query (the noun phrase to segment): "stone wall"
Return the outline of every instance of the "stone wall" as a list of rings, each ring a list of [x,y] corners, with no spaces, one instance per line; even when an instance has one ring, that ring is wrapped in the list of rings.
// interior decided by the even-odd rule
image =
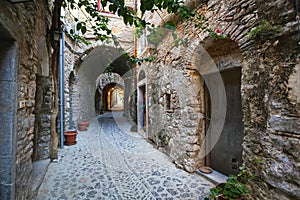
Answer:
[[[244,98],[244,113],[246,132],[244,147],[244,159],[253,172],[258,172],[258,179],[251,183],[252,194],[254,198],[276,199],[296,199],[300,197],[299,188],[300,187],[299,180],[294,178],[299,176],[299,159],[298,155],[299,149],[299,132],[300,124],[299,113],[300,111],[296,96],[300,97],[295,88],[299,88],[299,82],[296,81],[295,76],[299,67],[299,40],[296,26],[295,5],[287,1],[280,1],[273,5],[266,2],[258,4],[258,16],[260,21],[267,19],[269,21],[280,25],[284,28],[281,33],[277,35],[272,34],[267,37],[263,36],[255,41],[253,46],[250,46],[245,53],[245,57],[248,62],[244,69],[244,83],[243,94],[248,98]],[[269,13],[276,12],[278,6],[284,8],[276,17]],[[262,164],[257,164],[251,160],[254,158],[262,160]],[[259,81],[254,75],[254,73],[259,74],[261,78]]]
[[[200,70],[198,65],[205,64],[206,60],[195,62],[195,54],[200,44],[210,55],[217,67],[225,68],[230,60],[229,66],[242,67],[242,101],[244,128],[243,159],[250,172],[255,174],[256,178],[249,183],[251,189],[249,199],[296,199],[300,197],[299,170],[299,130],[300,126],[299,99],[299,33],[297,27],[299,23],[296,19],[296,8],[292,1],[283,0],[274,2],[256,1],[226,1],[213,0],[198,4],[197,13],[204,15],[208,18],[209,28],[219,35],[227,36],[227,40],[211,38],[208,33],[196,27],[190,22],[178,23],[176,33],[187,41],[187,46],[176,47],[169,36],[156,47],[156,60],[144,68],[147,74],[147,85],[149,109],[148,114],[148,137],[156,146],[169,154],[174,160],[177,165],[191,171],[204,164],[204,160],[201,151],[205,127],[204,117],[201,77],[195,71]],[[272,24],[268,32],[260,31],[257,37],[253,37],[253,28],[265,23],[264,20]],[[171,98],[171,110],[166,110],[166,96]],[[179,90],[181,95],[186,98],[179,98]],[[260,164],[254,160],[261,160]],[[188,80],[183,82],[179,80]]]
[[[299,82],[295,81],[295,74],[297,73],[299,65],[299,35],[296,18],[296,7],[292,2],[286,1],[279,1],[273,4],[266,2],[257,2],[257,7],[258,19],[260,23],[264,20],[268,20],[270,23],[280,25],[283,31],[278,34],[270,32],[267,36],[263,35],[254,41],[254,45],[249,46],[245,53],[245,59],[248,61],[243,70],[244,75],[243,82],[243,102],[245,126],[246,135],[244,145],[244,158],[246,163],[253,172],[258,172],[258,180],[251,182],[252,194],[255,199],[296,199],[300,197],[299,189],[300,187],[299,180],[294,178],[299,176],[299,158],[297,154],[299,151],[299,139],[300,117],[299,101],[297,102],[295,96],[299,98],[296,88],[299,88]],[[257,164],[253,162],[253,158],[262,160],[262,164]],[[259,74],[260,80],[253,74]],[[294,79],[294,85],[288,84]],[[283,8],[278,12],[278,7]],[[277,13],[279,14],[274,15],[270,13]]]
[[[149,118],[147,135],[149,140],[153,142],[156,146],[170,155],[178,166],[191,172],[195,170],[194,166],[199,166],[202,161],[197,156],[200,149],[199,132],[198,127],[203,115],[200,103],[201,95],[203,93],[202,84],[199,78],[199,73],[195,70],[187,70],[183,69],[184,63],[175,65],[167,66],[156,63],[152,63],[150,67],[145,68],[146,73],[149,75],[146,82],[148,97],[148,113]],[[173,62],[170,60],[166,60],[165,64]]]
[[[7,1],[1,1],[0,6],[0,24],[1,30],[7,30],[9,37],[4,36],[1,40],[8,41],[15,41],[15,48],[16,58],[10,58],[10,62],[15,63],[15,70],[9,65],[1,66],[2,70],[11,72],[11,75],[18,74],[11,79],[16,84],[17,92],[16,100],[10,99],[9,104],[15,111],[11,110],[9,114],[16,120],[6,122],[11,124],[11,128],[1,132],[1,139],[3,133],[12,139],[6,140],[4,144],[1,143],[1,152],[6,152],[6,157],[10,159],[8,163],[1,155],[0,160],[1,172],[0,199],[25,199],[30,195],[31,189],[31,181],[33,152],[40,151],[40,155],[34,155],[35,159],[42,159],[49,158],[49,137],[50,124],[49,119],[51,99],[51,82],[49,82],[49,68],[50,46],[47,40],[47,31],[50,25],[48,19],[51,18],[50,7],[46,1],[12,4]],[[5,101],[3,95],[9,98],[14,95],[14,87],[13,86],[5,86],[6,90],[2,89],[1,102]],[[37,89],[37,82],[43,83],[40,89],[42,97],[36,97]],[[47,111],[43,112],[42,105],[47,105]],[[1,110],[1,114],[5,114],[6,110]],[[40,112],[41,111],[40,115],[35,115]],[[3,50],[3,45],[0,50]],[[1,63],[3,62],[1,57]]]

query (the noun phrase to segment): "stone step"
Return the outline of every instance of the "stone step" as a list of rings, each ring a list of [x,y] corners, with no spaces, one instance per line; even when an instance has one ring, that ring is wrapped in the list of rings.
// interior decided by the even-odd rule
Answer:
[[[43,160],[35,161],[33,162],[32,179],[32,185],[31,196],[34,197],[37,195],[39,188],[43,181],[47,171],[48,167],[50,163],[50,159],[45,159],[47,160]]]

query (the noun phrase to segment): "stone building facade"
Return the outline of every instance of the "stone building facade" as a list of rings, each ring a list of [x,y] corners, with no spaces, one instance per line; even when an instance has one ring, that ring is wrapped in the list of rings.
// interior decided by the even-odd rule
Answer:
[[[299,98],[299,18],[297,14],[300,8],[296,6],[295,2],[282,0],[274,2],[258,1],[233,1],[210,0],[208,1],[187,1],[188,5],[194,7],[198,14],[204,16],[208,19],[209,29],[215,33],[211,34],[201,28],[193,26],[200,21],[183,21],[173,16],[165,15],[164,19],[155,23],[162,24],[170,20],[174,21],[177,27],[176,34],[185,40],[186,45],[176,46],[170,33],[153,49],[149,49],[157,57],[151,64],[143,63],[138,69],[138,113],[139,119],[146,114],[146,133],[142,132],[155,146],[168,154],[178,166],[193,173],[199,166],[207,165],[225,174],[237,173],[239,164],[245,163],[250,173],[255,174],[255,179],[248,183],[251,189],[249,199],[296,199],[300,197],[299,171],[299,139],[300,121]],[[149,19],[161,19],[155,14],[150,14]],[[146,111],[139,109],[146,102]],[[144,74],[143,78],[139,78],[139,73]]]
[[[1,137],[0,142],[0,199],[27,199],[34,193],[33,188],[34,165],[35,161],[49,159],[51,152],[50,120],[52,112],[53,102],[53,84],[51,63],[52,51],[50,40],[50,32],[52,19],[53,5],[52,1],[35,1],[24,3],[17,3],[13,4],[8,1],[0,1],[0,85],[1,89],[0,102],[0,120],[2,124],[0,132]]]

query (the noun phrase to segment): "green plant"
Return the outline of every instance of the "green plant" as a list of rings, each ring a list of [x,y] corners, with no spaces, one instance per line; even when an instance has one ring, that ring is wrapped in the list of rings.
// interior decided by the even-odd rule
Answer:
[[[227,39],[230,37],[228,35],[224,35],[219,32],[219,30],[215,31],[217,32],[211,31],[209,31],[209,33],[210,37],[211,37],[215,39]]]
[[[264,37],[271,36],[280,33],[282,30],[283,29],[281,25],[272,25],[269,21],[265,20],[263,20],[263,22],[259,25],[251,29],[252,30],[248,33],[250,38],[250,39],[254,40],[263,38]]]
[[[237,175],[229,175],[229,176],[225,183],[218,184],[215,188],[211,188],[210,191],[211,193],[209,197],[205,198],[205,200],[209,200],[221,198],[230,200],[234,200],[244,196],[248,193],[248,189],[245,183],[246,183],[247,180],[251,179],[251,175],[250,177],[247,172],[246,174],[246,170],[245,166],[241,166],[240,169],[239,167],[240,171]]]
[[[225,184],[215,188],[211,189],[212,194],[214,198],[218,197],[218,195],[222,196],[229,200],[233,200],[243,196],[247,194],[248,193],[248,189],[247,186],[239,181],[237,176],[231,175],[230,175],[227,180]]]

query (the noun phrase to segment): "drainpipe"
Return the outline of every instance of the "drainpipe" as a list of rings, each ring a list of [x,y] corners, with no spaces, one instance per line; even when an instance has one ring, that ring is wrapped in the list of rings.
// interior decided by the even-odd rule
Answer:
[[[134,58],[138,57],[137,56],[137,38],[135,34],[134,35]],[[137,0],[134,0],[134,10],[137,14]],[[136,26],[134,26],[134,34],[136,30]]]
[[[133,54],[134,58],[137,58],[137,38],[136,33],[135,35],[136,29],[138,27],[134,26],[134,50]],[[132,91],[136,91],[137,89],[137,64],[135,63],[133,67],[134,67],[134,90]],[[137,103],[137,98],[136,96],[134,100],[136,105],[134,109],[134,112],[136,116],[134,117],[136,118],[134,123],[137,125],[138,118],[137,109],[138,111],[137,106],[138,106]],[[134,0],[134,10],[136,13],[136,15],[138,11],[137,6],[137,0]]]
[[[65,127],[64,118],[64,51],[65,39],[64,32],[65,26],[63,26],[61,35],[60,44],[60,52],[59,77],[59,87],[60,95],[59,93],[60,103],[60,142],[60,148],[63,149],[64,147],[64,131]]]

